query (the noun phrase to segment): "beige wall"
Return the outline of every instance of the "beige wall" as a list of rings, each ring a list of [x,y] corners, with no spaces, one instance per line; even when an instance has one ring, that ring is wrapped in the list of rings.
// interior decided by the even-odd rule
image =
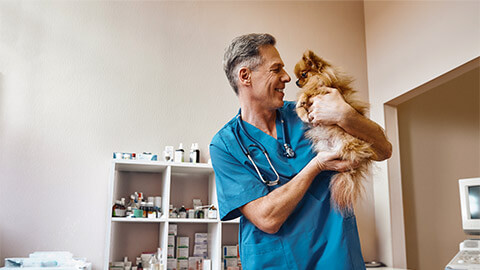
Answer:
[[[480,2],[476,1],[365,1],[365,31],[366,35],[369,94],[371,105],[371,119],[384,125],[387,119],[395,119],[395,109],[384,108],[384,104],[397,97],[411,91],[433,79],[479,56],[480,52]],[[404,253],[402,229],[403,217],[401,198],[401,179],[388,174],[386,162],[379,164],[379,169],[374,176],[375,215],[378,240],[378,251],[379,259],[391,266],[404,267]],[[398,145],[396,145],[394,156],[391,161],[398,160]],[[396,138],[392,137],[394,143]]]
[[[462,75],[399,105],[398,109],[403,199],[405,218],[406,246],[407,250],[407,265],[409,269],[443,269],[458,251],[458,244],[469,237],[463,233],[461,220],[458,184],[458,178],[480,177],[480,69],[476,68]]]
[[[279,50],[290,73],[304,50],[310,48],[342,67],[357,79],[355,83],[364,99],[368,99],[363,11],[363,2],[99,2],[0,1],[0,12],[0,262],[4,257],[23,256],[36,250],[69,250],[77,256],[87,257],[99,270],[103,259],[106,208],[112,206],[106,200],[110,162],[113,151],[158,152],[168,145],[200,143],[203,162],[208,159],[208,143],[216,131],[237,112],[238,103],[223,74],[221,62],[224,47],[235,36],[250,32],[270,32],[277,37]],[[357,214],[364,254],[367,260],[376,259],[375,229],[372,196],[370,192],[365,201],[358,206]],[[287,99],[294,99],[296,88],[292,82],[287,88]]]

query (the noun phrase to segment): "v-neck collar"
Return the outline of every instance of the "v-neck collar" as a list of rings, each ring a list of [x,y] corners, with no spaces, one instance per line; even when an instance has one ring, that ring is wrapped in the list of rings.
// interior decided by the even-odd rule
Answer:
[[[270,143],[274,143],[274,142],[280,145],[281,146],[283,145],[284,137],[284,132],[281,121],[284,118],[280,115],[281,111],[277,109],[276,112],[275,125],[276,127],[277,139],[276,139],[272,136],[266,133],[257,127],[242,119],[241,117],[241,110],[239,110],[238,115],[240,115],[240,116],[239,120],[243,123],[245,128],[250,135],[254,138],[255,138],[259,141],[263,141],[266,140]],[[261,138],[262,139],[257,139],[257,138]]]

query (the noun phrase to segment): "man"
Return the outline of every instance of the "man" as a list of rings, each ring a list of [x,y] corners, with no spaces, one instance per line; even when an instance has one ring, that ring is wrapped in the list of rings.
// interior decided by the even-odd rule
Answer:
[[[284,69],[284,64],[275,46],[276,40],[270,34],[250,34],[235,38],[225,52],[224,67],[228,79],[240,102],[240,113],[224,126],[214,137],[210,145],[210,152],[215,173],[221,220],[229,220],[241,216],[239,232],[240,255],[243,269],[364,269],[354,213],[341,213],[330,204],[329,180],[336,171],[345,171],[357,165],[339,159],[335,153],[314,153],[309,142],[304,136],[305,126],[294,112],[295,103],[283,101],[285,84],[292,80]],[[391,155],[391,145],[378,125],[357,113],[343,99],[335,88],[330,93],[314,101],[313,109],[309,116],[315,124],[338,125],[351,134],[372,144],[378,161],[387,158]]]

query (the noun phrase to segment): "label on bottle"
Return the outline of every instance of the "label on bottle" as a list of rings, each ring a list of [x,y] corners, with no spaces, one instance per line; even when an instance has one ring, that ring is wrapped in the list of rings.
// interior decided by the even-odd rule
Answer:
[[[175,153],[174,162],[183,162],[184,160],[184,151],[176,150]]]
[[[190,162],[192,163],[196,163],[198,162],[197,157],[197,155],[195,151],[191,151],[190,154]]]
[[[126,210],[124,209],[114,209],[113,214],[114,217],[125,217],[126,213]]]
[[[214,210],[209,209],[208,212],[208,218],[212,219],[216,219],[217,217],[217,212],[218,211]]]

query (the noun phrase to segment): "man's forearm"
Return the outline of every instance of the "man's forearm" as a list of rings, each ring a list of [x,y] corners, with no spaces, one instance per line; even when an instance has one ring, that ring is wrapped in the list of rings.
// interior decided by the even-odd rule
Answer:
[[[392,147],[391,143],[387,139],[383,129],[376,123],[360,114],[352,108],[342,120],[338,125],[348,133],[366,142],[370,143],[375,155],[372,160],[381,161],[387,159],[391,156],[392,152]]]
[[[305,194],[315,177],[321,171],[315,160],[311,160],[303,170],[287,183],[271,192],[267,195],[251,202],[245,205],[240,208],[242,214],[263,231],[269,233],[275,233],[279,230],[281,226],[296,207]]]

